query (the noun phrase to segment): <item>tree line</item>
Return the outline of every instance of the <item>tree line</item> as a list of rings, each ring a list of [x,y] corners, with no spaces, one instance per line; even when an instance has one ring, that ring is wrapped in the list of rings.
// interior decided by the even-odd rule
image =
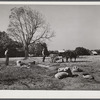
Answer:
[[[9,37],[7,33],[3,31],[4,32],[0,32],[0,57],[4,57],[5,56],[4,53],[7,48],[10,48],[9,52],[9,56],[12,57],[24,57],[25,55],[24,49],[22,44],[19,42],[15,41],[10,38]],[[42,56],[42,51],[44,47],[47,47],[47,44],[44,42],[36,42],[38,43],[34,43],[30,44],[28,48],[29,48],[29,49],[28,53],[33,56],[36,57]],[[76,51],[78,55],[91,55],[91,50],[87,49],[83,47],[76,47],[75,50]],[[50,53],[48,54],[56,54],[59,52],[57,50],[53,51],[49,51],[51,50],[47,51]],[[100,50],[98,49],[99,50],[94,50],[99,54],[100,54]]]

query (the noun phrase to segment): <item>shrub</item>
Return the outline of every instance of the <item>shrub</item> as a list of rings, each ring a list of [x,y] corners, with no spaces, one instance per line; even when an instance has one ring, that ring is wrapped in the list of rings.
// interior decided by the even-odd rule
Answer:
[[[75,50],[78,56],[79,55],[90,55],[91,53],[89,52],[91,51],[87,49],[82,47],[77,47]]]

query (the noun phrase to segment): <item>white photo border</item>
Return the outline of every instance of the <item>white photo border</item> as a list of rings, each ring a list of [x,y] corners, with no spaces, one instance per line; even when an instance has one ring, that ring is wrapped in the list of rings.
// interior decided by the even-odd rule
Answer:
[[[67,90],[69,91],[65,90],[61,91],[62,90],[56,90],[52,91],[46,90],[0,90],[0,98],[3,99],[99,99],[100,97],[100,91],[93,91],[95,90],[91,91],[86,90],[82,91],[84,90],[80,91],[82,90],[75,91],[77,90]],[[28,1],[30,2],[26,1],[0,1],[0,5],[14,5],[12,4],[17,5],[30,5],[28,4],[33,5],[100,5],[100,4],[99,0],[98,2],[93,2],[95,1],[91,2],[90,1],[88,2],[74,2],[76,1],[72,2],[74,1],[69,2],[68,0],[68,2],[66,1],[60,2],[62,1],[53,2],[41,1],[35,2],[37,1]]]

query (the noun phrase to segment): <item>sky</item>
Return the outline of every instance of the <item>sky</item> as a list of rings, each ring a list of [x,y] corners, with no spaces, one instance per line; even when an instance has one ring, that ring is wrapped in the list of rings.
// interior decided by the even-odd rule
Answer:
[[[49,50],[60,50],[64,49],[69,50],[67,49],[73,50],[77,47],[84,47],[88,49],[100,49],[100,5],[64,5],[29,5],[32,9],[36,9],[37,10],[44,15],[47,22],[49,22],[51,29],[55,31],[55,37],[51,39],[52,40],[48,42],[48,46]],[[9,23],[9,19],[10,11],[13,7],[19,7],[19,5],[11,5],[10,4],[8,5],[0,5],[0,31],[6,31]],[[20,5],[20,6],[24,6],[22,5]]]

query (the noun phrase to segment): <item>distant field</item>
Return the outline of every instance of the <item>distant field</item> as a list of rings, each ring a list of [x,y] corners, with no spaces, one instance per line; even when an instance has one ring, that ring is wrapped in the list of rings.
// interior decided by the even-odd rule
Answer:
[[[22,58],[10,58],[10,64],[7,68],[4,64],[5,58],[0,58],[0,64],[1,68],[0,73],[0,89],[15,90],[100,90],[100,55],[95,55],[97,56],[82,56],[78,58],[76,62],[67,62],[61,63],[61,61],[60,61],[57,63],[50,63],[50,58],[48,57],[46,58],[46,62],[44,63],[42,62],[42,58],[40,57],[31,57],[27,60],[23,61],[26,62],[31,62],[35,60],[36,61],[36,65],[32,65],[31,64],[31,68],[24,68],[16,67],[16,60],[20,59],[24,59]],[[83,70],[83,72],[78,72],[74,73],[79,75],[76,77],[69,77],[59,80],[61,79],[55,79],[54,75],[57,73],[57,69],[61,67],[65,67],[67,66],[71,68],[74,66],[77,66]],[[94,79],[85,79],[82,77],[82,73],[85,72],[86,72],[92,75],[93,75]],[[44,68],[37,66],[38,62],[39,63],[50,66],[48,68]]]

